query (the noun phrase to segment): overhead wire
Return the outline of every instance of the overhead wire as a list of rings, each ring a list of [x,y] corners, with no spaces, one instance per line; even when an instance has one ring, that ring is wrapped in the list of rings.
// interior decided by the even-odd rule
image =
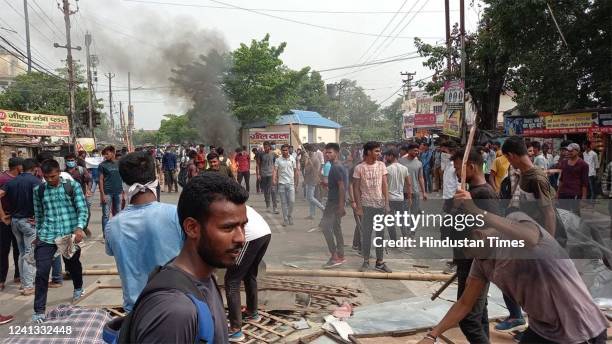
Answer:
[[[30,26],[35,30],[44,38],[49,41],[53,44],[54,43],[52,39],[50,38],[40,30],[34,25],[30,23]],[[8,0],[4,0],[5,3],[16,13],[21,17],[25,19],[25,18],[24,14],[15,9]]]
[[[39,18],[42,23],[46,25],[54,36],[55,38],[62,39],[62,35],[57,32],[43,17],[33,6],[28,3],[28,6],[35,15]],[[48,15],[43,11],[44,15],[49,19]],[[51,23],[53,24],[52,20]]]
[[[12,30],[13,31],[9,31],[10,33],[14,35],[21,41],[24,46],[27,46],[27,42],[23,35],[19,33],[16,29],[3,19],[0,16],[0,22],[3,22],[5,26]],[[37,58],[48,66],[53,66],[53,64],[33,45],[31,45],[32,55],[32,56]],[[49,67],[50,69],[54,69],[53,67]]]
[[[397,12],[395,11],[358,11],[336,10],[305,10],[285,9],[263,8],[250,8],[251,10],[255,10],[265,12],[299,13],[322,14],[392,14]],[[233,7],[209,5],[197,4],[191,4],[170,2],[139,0],[122,0],[125,2],[129,2],[146,4],[167,5],[181,7],[206,8],[233,10],[241,10],[238,8],[233,8]],[[430,10],[429,13],[439,13],[444,12],[444,10]],[[452,10],[452,12],[459,11],[457,10]],[[399,12],[403,14],[407,12]]]

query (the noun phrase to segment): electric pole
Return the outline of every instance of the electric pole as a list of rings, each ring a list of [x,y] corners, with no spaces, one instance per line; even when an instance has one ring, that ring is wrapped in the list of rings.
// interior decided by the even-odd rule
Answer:
[[[445,0],[445,29],[446,35],[447,57],[447,69],[450,76],[451,68],[451,58],[452,54],[451,47],[452,49],[450,30],[450,19],[449,0]]]
[[[402,81],[404,85],[405,94],[408,101],[411,99],[411,89],[412,85],[411,83],[413,79],[416,74],[416,72],[411,73],[407,72],[403,72],[399,74],[406,77],[406,79],[402,79]]]
[[[74,69],[72,54],[72,49],[81,50],[81,46],[73,47],[71,45],[71,36],[70,32],[71,28],[70,21],[70,15],[77,13],[78,9],[74,11],[70,11],[70,5],[69,0],[63,0],[63,6],[62,10],[64,15],[66,34],[66,45],[64,46],[54,42],[54,47],[58,48],[59,47],[67,49],[67,66],[68,78],[69,100],[69,114],[71,123],[73,144],[76,148],[76,138],[82,130],[81,128],[79,119],[76,115],[75,90]]]
[[[123,112],[122,103],[120,100],[119,105],[120,109],[119,110],[120,130],[121,134],[120,136],[124,136],[125,126],[123,115]],[[125,143],[125,137],[123,137],[124,145]]]
[[[111,131],[111,141],[114,141],[115,137],[114,116],[113,116],[112,95],[112,80],[115,76],[115,75],[109,72],[106,76],[107,76],[109,84],[109,112]]]
[[[26,48],[27,52],[28,68],[28,72],[31,72],[32,66],[30,39],[29,22],[28,9],[27,0],[24,0],[24,16],[25,20],[26,36]]]
[[[133,107],[131,101],[131,74],[132,73],[128,72],[128,126],[127,124],[128,130],[127,128],[128,134],[128,146],[131,147],[133,130],[134,124],[134,112]]]
[[[91,35],[88,31],[85,36],[86,57],[87,67],[87,79],[88,101],[88,111],[89,129],[91,133],[92,137],[95,141],[94,127],[93,120],[93,90],[91,68],[91,58],[89,49],[92,41]]]

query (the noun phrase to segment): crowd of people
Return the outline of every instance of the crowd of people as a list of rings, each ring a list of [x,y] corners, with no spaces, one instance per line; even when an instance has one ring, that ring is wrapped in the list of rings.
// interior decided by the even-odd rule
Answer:
[[[335,268],[347,262],[341,221],[350,206],[355,220],[352,248],[364,259],[358,271],[369,271],[372,242],[385,233],[374,229],[374,219],[380,215],[401,212],[418,213],[432,193],[440,192],[446,214],[465,212],[484,215],[487,228],[498,235],[525,240],[530,250],[543,260],[514,260],[502,267],[465,250],[454,250],[458,284],[458,301],[441,323],[423,339],[424,343],[434,342],[445,330],[457,324],[471,343],[488,343],[487,291],[489,281],[501,288],[510,316],[495,327],[502,332],[522,331],[522,342],[576,342],[603,343],[607,323],[593,302],[570,259],[562,260],[566,236],[556,217],[556,206],[581,214],[579,200],[596,199],[598,157],[587,141],[583,152],[578,144],[564,140],[556,156],[547,147],[512,136],[503,142],[485,142],[466,154],[454,140],[393,143],[368,142],[362,145],[305,144],[298,148],[266,142],[250,151],[244,146],[225,154],[223,147],[196,145],[141,148],[131,153],[108,146],[100,152],[64,155],[64,169],[52,155],[43,152],[35,159],[10,158],[9,170],[0,175],[0,210],[2,250],[0,260],[0,290],[5,288],[11,244],[15,263],[15,283],[21,283],[22,295],[34,295],[33,322],[44,322],[48,288],[62,287],[62,260],[73,281],[73,302],[84,295],[79,243],[93,234],[88,227],[93,194],[99,190],[106,253],[115,259],[122,285],[123,307],[129,314],[108,324],[122,342],[193,342],[201,340],[211,343],[239,342],[245,339],[241,329],[243,320],[258,321],[257,272],[271,240],[271,229],[259,212],[246,204],[251,192],[252,160],[254,169],[255,193],[262,193],[268,213],[282,215],[282,227],[293,226],[296,194],[302,194],[308,205],[308,219],[317,219],[329,251],[329,259],[322,268]],[[227,268],[224,282],[228,309],[227,317],[213,271],[217,268]],[[384,247],[376,246],[373,270],[384,273],[393,272],[384,259]],[[168,193],[181,191],[177,206],[159,202],[163,186]],[[493,236],[489,231],[473,229],[459,234],[465,236]],[[241,311],[240,284],[244,282],[248,307]],[[604,190],[609,192],[612,163],[601,182]],[[463,163],[469,190],[463,190],[459,184]],[[399,237],[395,227],[386,228],[392,241]],[[559,299],[565,300],[564,306],[545,307]],[[400,236],[415,236],[401,227]],[[514,284],[512,278],[531,279]],[[528,328],[522,309],[530,316]],[[1,316],[0,324],[13,318]],[[100,162],[94,167],[89,158]]]

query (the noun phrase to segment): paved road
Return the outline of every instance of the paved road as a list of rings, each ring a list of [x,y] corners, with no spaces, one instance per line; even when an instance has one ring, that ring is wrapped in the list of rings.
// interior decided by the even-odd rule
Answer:
[[[296,195],[295,217],[295,226],[281,227],[282,216],[269,213],[265,210],[265,203],[262,194],[253,193],[247,203],[262,213],[271,226],[273,235],[265,260],[268,267],[290,269],[289,265],[293,265],[306,269],[319,269],[328,259],[329,255],[322,233],[317,229],[318,221],[306,220],[308,210],[303,194]],[[300,278],[309,280],[354,287],[364,290],[364,294],[360,301],[364,304],[390,301],[413,296],[430,294],[441,283],[427,282],[342,278]],[[105,255],[101,229],[101,209],[98,203],[92,209],[91,228],[93,232],[92,239],[88,240],[84,246],[81,258],[84,267],[106,268],[115,267],[113,258]],[[33,296],[19,296],[18,285],[9,282],[4,292],[0,293],[0,314],[14,314],[16,318],[15,324],[22,324],[28,321],[32,313]],[[446,259],[415,259],[408,255],[397,250],[392,250],[385,255],[385,259],[392,271],[422,271],[427,269],[417,268],[412,265],[428,265],[430,271],[440,271],[445,268]],[[363,259],[350,248],[355,224],[351,213],[350,209],[342,221],[348,262],[339,269],[357,271]],[[47,308],[48,310],[59,304],[70,302],[73,290],[71,281],[65,281],[63,287],[49,290]],[[178,202],[178,193],[162,193],[162,201],[174,204]],[[423,205],[425,212],[433,212],[440,206],[440,202],[430,201]],[[84,280],[86,292],[100,277],[98,276],[85,276]],[[602,228],[607,228],[606,216],[592,214]],[[4,338],[8,332],[8,326],[0,326],[0,338]],[[317,219],[322,215],[318,211]],[[13,276],[10,270],[8,276]],[[94,203],[98,202],[96,197]]]

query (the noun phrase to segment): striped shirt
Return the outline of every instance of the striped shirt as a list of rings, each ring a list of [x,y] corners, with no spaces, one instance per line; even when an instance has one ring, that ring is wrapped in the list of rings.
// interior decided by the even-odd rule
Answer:
[[[74,193],[74,205],[62,184],[56,187],[46,184],[43,198],[41,202],[38,192],[40,186],[34,187],[34,207],[37,235],[40,240],[47,243],[54,244],[54,239],[73,233],[76,228],[84,228],[87,222],[88,214],[88,210],[85,198],[79,182],[66,180],[62,178],[60,183],[71,183]]]

